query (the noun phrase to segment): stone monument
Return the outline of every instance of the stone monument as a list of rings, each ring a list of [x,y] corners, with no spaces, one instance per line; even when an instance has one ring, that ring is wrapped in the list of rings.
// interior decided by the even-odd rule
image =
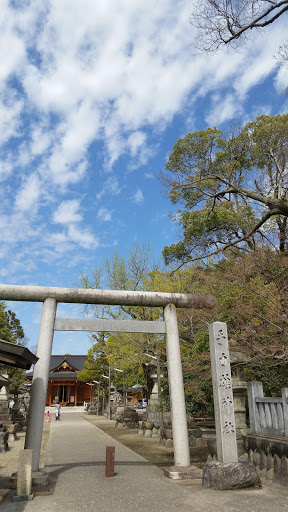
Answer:
[[[217,461],[209,462],[204,466],[202,483],[203,487],[207,487],[221,489],[230,489],[243,488],[253,486],[260,486],[261,482],[254,466],[248,462],[238,462],[237,444],[232,385],[227,328],[226,324],[222,322],[215,322],[209,325],[209,336],[214,403],[216,434],[217,454]]]

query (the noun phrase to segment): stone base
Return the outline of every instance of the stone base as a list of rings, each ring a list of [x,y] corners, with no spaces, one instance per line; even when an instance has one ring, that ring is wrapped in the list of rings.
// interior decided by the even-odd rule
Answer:
[[[196,465],[192,465],[188,467],[178,466],[174,466],[169,468],[165,468],[164,471],[164,476],[165,476],[170,479],[177,480],[198,479],[202,479],[202,470],[195,466]]]
[[[215,461],[209,462],[204,466],[203,473],[202,486],[205,488],[212,488],[220,490],[230,490],[257,486],[261,488],[261,481],[254,465],[248,462],[241,462],[225,463]]]
[[[38,471],[36,472],[32,472],[32,487],[46,486],[48,483],[48,474],[42,471]],[[11,475],[10,480],[11,488],[17,488],[17,481],[18,473],[16,472]]]
[[[13,496],[13,502],[17,501],[15,502],[29,501],[33,500],[34,497],[32,493],[31,495],[17,496]]]

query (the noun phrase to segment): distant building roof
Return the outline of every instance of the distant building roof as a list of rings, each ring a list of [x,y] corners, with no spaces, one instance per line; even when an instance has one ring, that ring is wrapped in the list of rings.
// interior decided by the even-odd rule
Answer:
[[[87,358],[87,355],[72,355],[66,354],[64,355],[51,355],[51,357],[49,371],[54,370],[61,365],[61,363],[67,362],[69,366],[71,366],[74,370],[79,371],[84,369],[84,364]]]
[[[77,378],[77,372],[84,369],[84,364],[87,358],[87,355],[72,355],[67,354],[63,355],[51,355],[49,370],[49,379],[73,379]],[[25,375],[29,378],[33,376],[33,371]]]

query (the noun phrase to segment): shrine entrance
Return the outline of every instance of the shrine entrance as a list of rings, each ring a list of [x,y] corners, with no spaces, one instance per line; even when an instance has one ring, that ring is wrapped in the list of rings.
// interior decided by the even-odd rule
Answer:
[[[49,368],[53,342],[54,330],[92,331],[166,334],[166,341],[167,359],[174,452],[175,466],[189,467],[190,463],[190,456],[181,360],[176,308],[205,308],[214,306],[215,300],[213,296],[209,296],[175,293],[169,293],[101,290],[93,289],[77,289],[8,285],[0,285],[0,300],[43,302],[37,349],[38,360],[34,367],[26,437],[25,448],[33,450],[33,460],[32,471],[38,471],[39,465],[44,416],[49,374]],[[66,319],[56,318],[57,303],[101,304],[152,307],[163,307],[164,321],[140,321],[93,319]],[[57,391],[59,399],[71,397],[71,390],[64,382]]]

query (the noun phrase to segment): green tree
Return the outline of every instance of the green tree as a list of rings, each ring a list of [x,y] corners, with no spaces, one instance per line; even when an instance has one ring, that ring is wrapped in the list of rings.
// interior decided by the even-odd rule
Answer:
[[[87,358],[84,364],[84,369],[78,372],[77,379],[83,382],[91,382],[94,380],[103,380],[101,375],[108,375],[109,363],[107,358],[106,347],[107,333],[98,333],[93,336],[93,341],[95,342],[92,347],[88,350]]]
[[[216,263],[195,263],[171,273],[154,272],[151,276],[151,285],[155,290],[201,294],[213,294],[216,298],[216,306],[211,310],[189,309],[191,310],[177,310],[186,402],[187,410],[194,414],[212,411],[212,395],[208,324],[217,321],[227,322],[228,328],[230,349],[237,358],[242,357],[247,380],[262,380],[267,394],[277,393],[287,385],[288,371],[288,292],[287,288],[288,272],[288,257],[284,254],[278,253],[264,246],[246,254],[231,255]]]
[[[198,31],[198,36],[196,41],[196,45],[201,51],[208,52],[214,52],[224,46],[238,47],[245,42],[247,38],[251,37],[251,29],[258,30],[267,27],[288,11],[288,0],[275,1],[265,0],[247,0],[243,1],[233,0],[201,0],[201,2],[197,2],[197,6],[191,16],[191,23],[197,27]],[[279,58],[286,62],[288,59],[288,42],[279,47]]]
[[[11,343],[23,345],[26,345],[27,341],[25,337],[24,331],[19,320],[14,312],[10,310],[6,310],[5,302],[0,302],[0,338]],[[21,369],[10,367],[12,368],[8,368],[8,376],[11,381],[10,389],[14,391],[18,389],[22,386],[25,381],[25,371]]]
[[[182,264],[205,257],[218,254],[231,247],[254,248],[257,237],[275,243],[276,238],[280,252],[287,250],[287,228],[288,206],[287,184],[288,176],[288,114],[284,115],[270,116],[264,115],[247,124],[237,132],[225,137],[221,130],[214,128],[194,132],[177,141],[166,165],[167,172],[162,174],[161,178],[169,194],[172,205],[182,204],[184,209],[179,209],[173,217],[173,221],[181,225],[183,236],[181,241],[163,249],[165,264],[176,262]]]
[[[116,251],[111,259],[106,258],[103,264],[95,269],[90,277],[81,274],[80,283],[82,287],[88,288],[141,291],[149,289],[149,279],[150,273],[160,268],[159,264],[155,263],[152,257],[150,244],[135,244],[128,257],[124,258]],[[153,355],[160,345],[163,347],[163,340],[155,335],[121,333],[113,334],[107,332],[100,351],[99,345],[94,343],[92,353],[97,367],[97,361],[100,353],[105,354],[105,358],[110,364],[111,368],[116,367],[124,371],[126,387],[133,384],[138,383],[148,387],[146,365],[149,360],[147,353]],[[91,315],[103,318],[141,320],[155,320],[160,318],[163,313],[161,308],[120,306],[97,306],[86,307],[86,312]],[[113,380],[117,383],[123,382],[123,376],[115,374]],[[92,335],[92,342],[97,339],[99,335]]]

